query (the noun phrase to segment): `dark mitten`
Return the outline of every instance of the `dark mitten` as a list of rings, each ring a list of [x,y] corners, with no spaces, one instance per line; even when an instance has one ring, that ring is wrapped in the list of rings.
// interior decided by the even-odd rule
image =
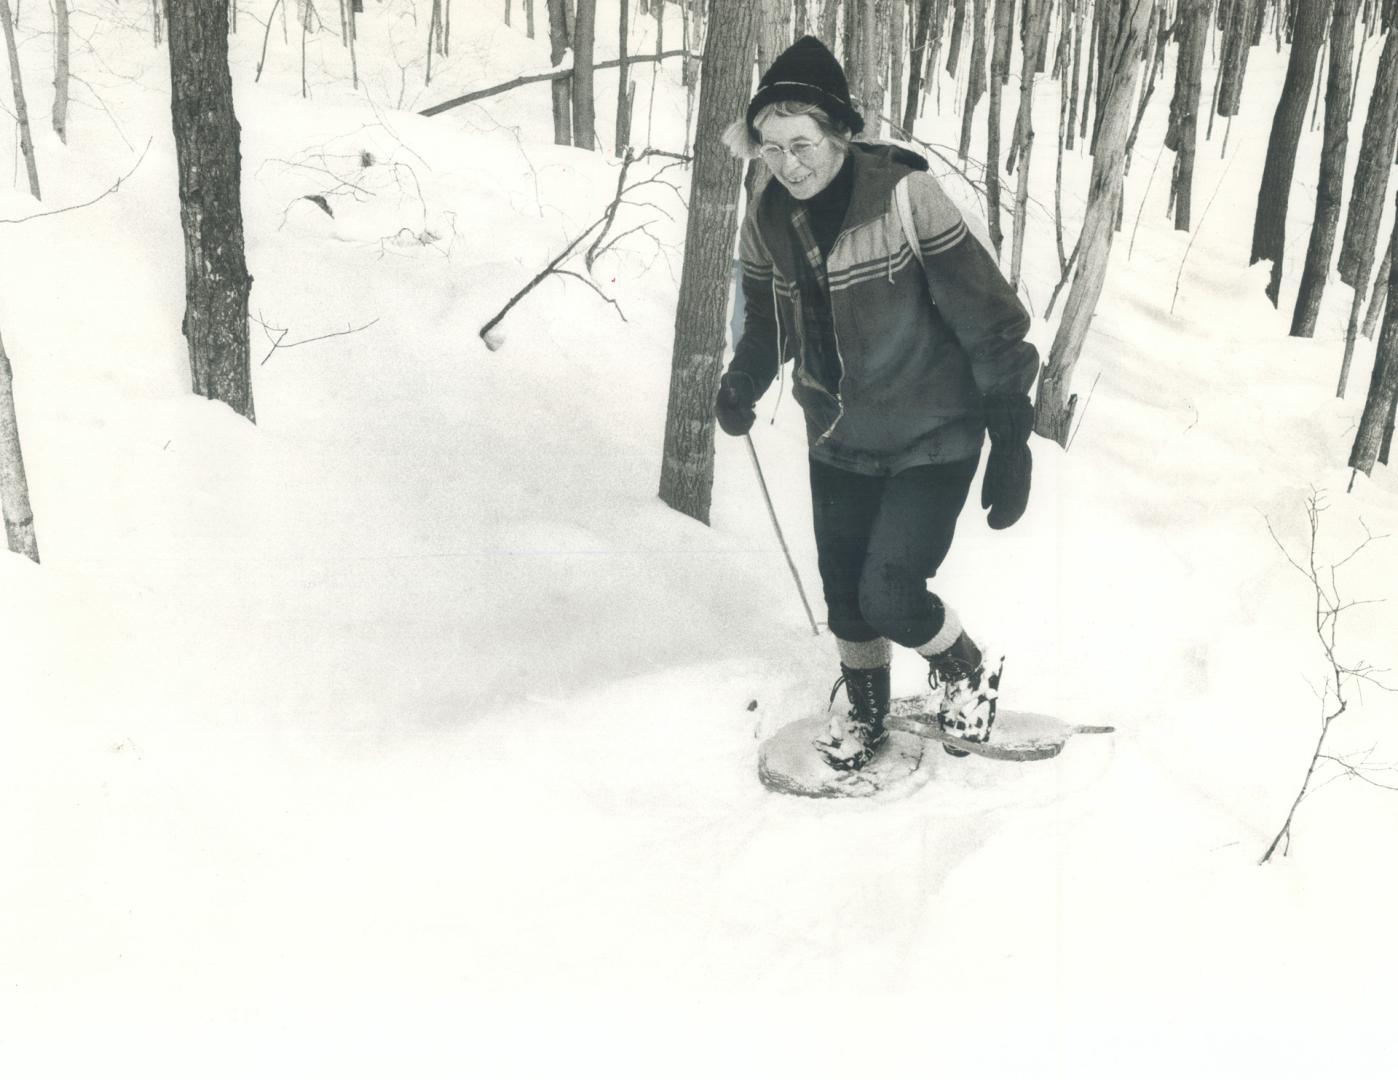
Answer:
[[[722,376],[715,404],[715,413],[722,430],[730,436],[740,436],[748,433],[755,421],[755,411],[753,407],[756,399],[755,387],[751,378],[744,372],[734,372],[730,370]]]
[[[992,529],[1004,529],[1016,523],[1026,510],[1029,494],[1033,459],[1027,442],[1033,426],[1034,410],[1027,394],[992,395],[985,402],[987,428],[991,444],[982,489],[981,506],[989,511],[988,522]]]

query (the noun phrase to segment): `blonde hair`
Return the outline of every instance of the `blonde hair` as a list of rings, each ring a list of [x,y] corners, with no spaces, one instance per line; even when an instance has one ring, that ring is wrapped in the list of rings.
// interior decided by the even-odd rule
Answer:
[[[754,118],[752,127],[760,131],[764,122],[773,117],[809,116],[813,119],[826,137],[833,142],[840,153],[846,152],[853,138],[848,129],[834,121],[826,111],[817,105],[796,101],[779,101],[766,106],[759,111]],[[745,118],[730,123],[723,133],[722,140],[734,157],[746,160],[759,156],[762,144],[754,139]]]

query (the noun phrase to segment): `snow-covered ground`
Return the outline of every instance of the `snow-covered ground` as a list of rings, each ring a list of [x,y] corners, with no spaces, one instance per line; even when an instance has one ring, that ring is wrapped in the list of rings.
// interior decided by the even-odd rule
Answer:
[[[45,209],[85,202],[131,171],[119,190],[84,210],[1,227],[0,328],[10,354],[43,565],[0,556],[0,1056],[6,1076],[770,1075],[1107,1077],[1390,1075],[1398,1064],[1391,983],[1398,966],[1398,794],[1340,777],[1301,805],[1289,857],[1258,867],[1302,780],[1318,732],[1326,664],[1313,628],[1313,594],[1269,534],[1307,558],[1306,497],[1322,490],[1320,565],[1380,535],[1336,573],[1346,600],[1391,599],[1398,565],[1398,480],[1382,467],[1347,494],[1349,451],[1374,348],[1362,343],[1347,401],[1332,397],[1350,291],[1333,280],[1316,340],[1286,337],[1313,203],[1319,132],[1307,134],[1297,172],[1281,311],[1263,297],[1267,266],[1247,267],[1253,206],[1284,57],[1255,49],[1241,118],[1200,151],[1192,241],[1164,218],[1170,160],[1158,163],[1171,80],[1157,87],[1127,184],[1126,219],[1076,384],[1086,403],[1070,454],[1037,439],[1034,499],[1019,527],[993,534],[973,504],[936,586],[979,632],[1007,647],[1006,704],[1118,728],[1039,764],[937,759],[932,781],[902,801],[804,802],[767,793],[755,780],[757,740],[823,704],[838,668],[829,634],[812,638],[741,443],[720,437],[711,529],[670,512],[655,498],[684,220],[675,189],[654,184],[616,231],[643,224],[593,269],[626,321],[579,280],[548,280],[505,318],[501,348],[487,351],[476,330],[608,203],[617,161],[554,145],[545,83],[426,119],[412,110],[549,65],[542,3],[534,42],[492,3],[457,0],[452,54],[422,87],[427,3],[368,3],[354,93],[337,28],[311,40],[303,100],[299,43],[275,23],[259,83],[263,12],[244,9],[233,50],[254,316],[256,428],[187,392],[182,255],[165,57],[141,15],[104,0],[75,13],[75,99],[67,147],[35,119]],[[754,439],[807,589],[818,595],[799,409],[769,397]],[[1051,217],[1056,94],[1039,99],[1026,295],[1040,317],[1057,276]],[[1394,695],[1353,687],[1331,749],[1380,764],[1396,757]],[[651,89],[651,65],[637,69],[639,141],[683,150],[684,95],[674,60]],[[1389,668],[1398,638],[1392,603],[1344,611],[1340,658]],[[47,114],[50,40],[26,5],[21,49],[33,115]],[[951,81],[917,134],[954,143]],[[1067,160],[1070,245],[1090,162],[1079,148]],[[0,200],[0,218],[35,213],[20,168]],[[598,74],[599,132],[610,148],[615,71]],[[614,55],[615,2],[601,2],[599,56]],[[894,690],[916,691],[920,664],[898,657]],[[646,18],[632,49],[654,45]]]

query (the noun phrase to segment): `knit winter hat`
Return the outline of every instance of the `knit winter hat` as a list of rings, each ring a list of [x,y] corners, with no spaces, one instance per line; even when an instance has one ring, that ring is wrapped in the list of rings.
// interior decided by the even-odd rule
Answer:
[[[755,142],[761,139],[754,125],[755,116],[766,106],[782,101],[798,101],[818,106],[826,111],[832,119],[848,128],[851,135],[857,135],[863,130],[864,120],[852,105],[846,76],[837,59],[823,43],[813,36],[808,35],[801,38],[777,57],[760,80],[758,90],[747,109],[746,121],[749,132]]]

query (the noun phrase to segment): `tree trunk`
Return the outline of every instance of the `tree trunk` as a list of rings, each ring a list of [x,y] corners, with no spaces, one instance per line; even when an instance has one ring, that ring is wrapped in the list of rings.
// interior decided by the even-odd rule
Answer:
[[[622,155],[626,146],[630,145],[630,132],[632,108],[634,100],[634,85],[630,83],[627,59],[629,52],[629,14],[630,0],[619,0],[619,66],[617,108],[615,123],[615,152],[618,156]]]
[[[836,51],[838,45],[837,36],[838,14],[841,0],[823,0],[820,12],[818,37],[832,52]]]
[[[70,67],[69,26],[67,0],[54,0],[55,50],[55,71],[54,84],[55,90],[52,113],[53,128],[62,142],[66,143],[66,125]]]
[[[987,90],[985,36],[987,0],[973,0],[973,36],[968,86],[963,108],[962,126],[958,154],[961,161],[965,162],[969,154],[973,125],[975,107]],[[987,163],[987,168],[998,168],[998,163]]]
[[[574,146],[592,151],[596,145],[593,59],[594,53],[596,0],[577,0],[574,22],[574,73],[572,79],[573,132]]]
[[[736,229],[741,164],[728,153],[720,136],[733,117],[741,115],[749,99],[756,32],[755,12],[749,0],[712,0],[710,29],[704,52],[693,180],[676,319],[659,496],[668,506],[707,525],[713,484],[714,441],[713,401],[724,356],[727,304]]]
[[[193,393],[224,402],[250,421],[255,420],[249,360],[248,297],[252,281],[245,264],[240,191],[240,129],[234,110],[228,55],[227,9],[222,0],[185,0],[171,5],[167,13],[172,90],[172,115],[178,165],[180,210],[186,251],[186,309],[182,326],[189,345]]]
[[[791,28],[791,13],[789,0],[759,0],[759,25],[757,42],[759,71],[765,72],[775,58],[792,43]]]
[[[882,113],[886,89],[888,42],[888,11],[890,0],[847,0],[845,18],[845,51],[849,58],[845,65],[856,109],[864,116],[866,137],[878,138],[882,129]]]
[[[1221,64],[1221,75],[1222,79],[1217,110],[1219,116],[1232,117],[1238,114],[1250,50],[1255,9],[1260,0],[1232,0],[1228,26],[1224,34],[1224,46]]]
[[[2,341],[0,341],[0,498],[9,550],[27,557],[37,564],[40,560],[21,448],[13,394],[12,367]]]
[[[1398,34],[1388,34],[1380,59],[1360,144],[1360,154],[1351,190],[1347,220],[1338,263],[1340,279],[1362,297],[1370,277],[1398,129]],[[1337,392],[1342,397],[1346,391],[1358,316],[1358,304],[1352,307],[1351,322]]]
[[[572,145],[571,96],[570,79],[558,79],[551,82],[555,141],[557,145]],[[550,64],[556,68],[561,62],[569,46],[564,0],[547,0],[549,19],[550,43]]]
[[[1370,475],[1386,441],[1391,441],[1392,419],[1398,399],[1398,272],[1398,266],[1393,266],[1388,281],[1388,296],[1384,320],[1367,398],[1349,460],[1350,467]],[[1395,220],[1395,235],[1398,235],[1398,216]]]
[[[15,112],[19,128],[21,150],[25,161],[31,193],[36,200],[41,198],[40,187],[23,86],[15,36],[15,30],[9,0],[0,0],[0,21],[3,25],[11,73]]]
[[[534,4],[536,0],[524,0],[526,20],[526,33],[528,38],[533,39],[536,35],[535,8]]]
[[[1047,36],[1051,4],[1051,0],[1024,0],[1027,21],[1023,43],[1022,72],[1019,111],[1016,127],[1017,135],[1018,176],[1015,196],[1010,283],[1017,288],[1019,283],[1027,218],[1027,206],[1031,157],[1035,137],[1032,122],[1032,101],[1037,70],[1040,42]]]
[[[1372,339],[1379,318],[1386,306],[1388,280],[1391,273],[1394,254],[1393,244],[1391,240],[1386,250],[1371,293],[1368,311],[1365,317],[1362,331],[1365,339]]]
[[[1160,0],[1156,0],[1156,6],[1147,37],[1147,55],[1145,63],[1146,77],[1132,129],[1127,141],[1125,161],[1126,171],[1130,170],[1134,148],[1143,119],[1154,91],[1158,65],[1156,60],[1157,50],[1163,53],[1166,43],[1166,33],[1161,29],[1167,16],[1167,11]]]
[[[953,0],[953,10],[952,27],[950,33],[946,71],[949,76],[955,78],[959,64],[961,45],[965,30],[965,16],[968,0]]]
[[[916,0],[917,6],[914,13],[912,34],[913,38],[911,60],[908,69],[908,78],[906,100],[902,120],[902,128],[908,136],[912,135],[923,90],[923,73],[927,65],[927,55],[931,41],[931,25],[933,14],[933,0]]]
[[[1210,10],[1213,0],[1182,0],[1177,16],[1179,40],[1175,88],[1170,107],[1170,114],[1165,145],[1177,154],[1172,188],[1176,230],[1188,232],[1191,226],[1193,177],[1205,51],[1210,28]]]
[[[896,122],[903,116],[903,74],[905,54],[905,0],[892,0],[890,45],[891,67],[887,84],[889,89],[890,99],[888,115]]]
[[[1085,14],[1079,6],[1074,15],[1074,22],[1070,95],[1065,143],[1066,150],[1074,149],[1076,135],[1083,52],[1083,46],[1085,34]],[[1078,0],[1073,0],[1076,7]]]
[[[1079,242],[1078,266],[1040,384],[1036,413],[1035,431],[1067,447],[1078,397],[1070,393],[1072,375],[1103,287],[1121,199],[1125,143],[1131,122],[1136,79],[1153,5],[1151,0],[1120,0],[1121,28],[1113,35],[1111,52],[1103,69],[1107,88],[1106,105],[1095,136],[1096,143],[1088,205]]]
[[[1092,25],[1090,33],[1084,30],[1084,35],[1088,41],[1088,51],[1086,59],[1086,83],[1082,94],[1079,136],[1086,140],[1093,111],[1092,105],[1095,100],[1096,71],[1101,64],[1100,53],[1101,25],[1102,21],[1101,10],[1102,0],[1084,0],[1087,9],[1092,11]]]
[[[1276,109],[1256,208],[1250,265],[1266,258],[1272,260],[1272,273],[1266,293],[1274,306],[1278,305],[1284,258],[1286,218],[1300,136],[1326,24],[1332,9],[1332,0],[1311,0],[1296,23],[1284,86]]]
[[[352,85],[354,89],[358,90],[357,57],[357,28],[356,17],[359,9],[356,5],[357,0],[347,0],[348,45],[351,63]]]
[[[1002,248],[1000,165],[1002,89],[1008,78],[1014,20],[1014,0],[995,0],[993,38],[993,46],[989,79],[989,101],[987,123],[986,171],[987,221],[990,237],[998,259]]]

